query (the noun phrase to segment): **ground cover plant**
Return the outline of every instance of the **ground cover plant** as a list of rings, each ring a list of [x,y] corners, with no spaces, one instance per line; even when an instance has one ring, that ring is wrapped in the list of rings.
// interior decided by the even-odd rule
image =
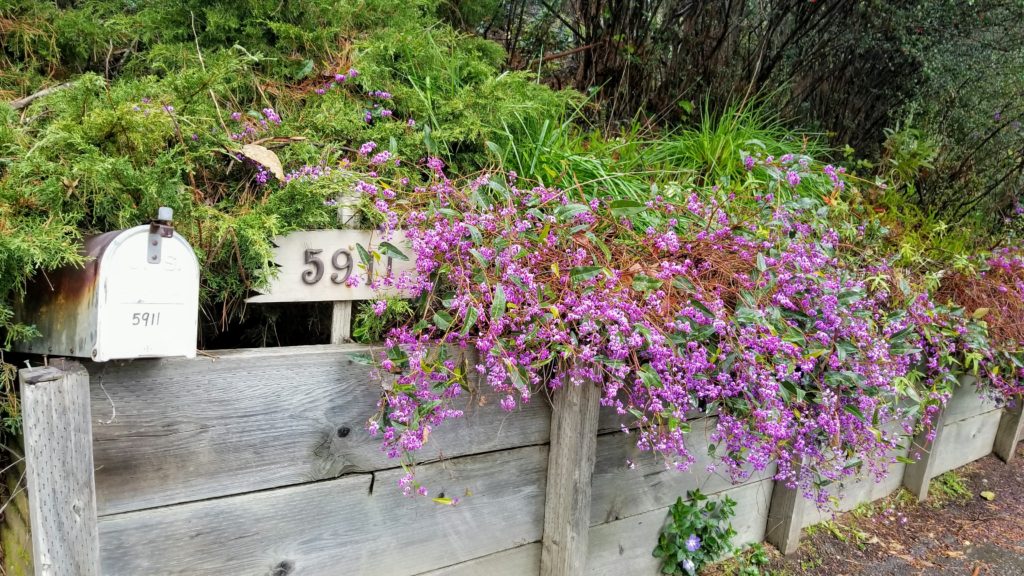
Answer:
[[[489,173],[461,182],[446,177],[441,160],[429,160],[434,175],[428,183],[395,189],[366,187],[388,225],[405,228],[417,259],[417,276],[398,280],[415,293],[415,318],[389,332],[381,368],[397,377],[386,386],[371,432],[380,433],[391,456],[422,448],[433,428],[462,414],[450,402],[466,391],[468,370],[480,371],[507,411],[564,386],[600,384],[604,403],[632,421],[622,429],[637,436],[637,446],[665,457],[666,463],[685,471],[694,460],[685,443],[689,417],[718,414],[710,452],[737,479],[777,461],[777,477],[826,505],[833,483],[867,471],[881,477],[905,438],[926,429],[963,374],[979,374],[991,395],[1007,400],[1023,391],[1017,346],[993,347],[980,317],[934,299],[923,281],[892,265],[898,258],[880,221],[845,201],[853,194],[843,169],[790,153],[779,158],[748,156],[740,165],[754,176],[756,185],[661,188],[642,201],[541,186],[520,180],[516,173]],[[459,365],[441,344],[477,349],[479,365]],[[403,484],[408,493],[419,488],[411,474]]]

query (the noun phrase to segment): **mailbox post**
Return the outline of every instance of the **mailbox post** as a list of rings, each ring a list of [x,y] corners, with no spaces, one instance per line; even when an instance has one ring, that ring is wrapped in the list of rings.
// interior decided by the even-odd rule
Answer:
[[[156,220],[149,224],[87,238],[82,249],[87,261],[83,267],[68,266],[36,277],[30,285],[25,298],[15,307],[18,322],[35,325],[41,335],[34,339],[14,344],[17,351],[41,354],[90,358],[96,361],[176,356],[195,357],[198,328],[199,266],[193,248],[171,227],[172,212],[170,208],[161,208]]]

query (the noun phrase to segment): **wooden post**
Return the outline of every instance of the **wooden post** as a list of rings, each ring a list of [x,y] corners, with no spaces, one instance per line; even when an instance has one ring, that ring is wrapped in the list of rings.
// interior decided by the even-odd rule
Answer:
[[[1018,444],[1024,434],[1024,397],[1019,396],[1014,399],[1014,406],[1005,408],[1001,416],[994,444],[993,450],[999,458],[1008,463],[1014,458]]]
[[[44,367],[24,369],[20,373],[27,482],[31,524],[33,559],[36,576],[96,576],[100,575],[98,530],[93,462],[89,382],[88,372],[78,363],[66,362],[60,367]]]
[[[351,341],[352,309],[352,301],[338,301],[333,303],[331,328],[330,337],[330,344],[343,344]]]
[[[352,312],[353,305],[352,301],[335,301],[333,305],[330,338],[330,344],[343,344],[351,341]],[[343,228],[353,228],[358,226],[360,219],[358,211],[359,195],[342,195],[337,198],[338,205],[337,212],[338,223]]]
[[[554,393],[550,448],[548,465],[541,563],[541,576],[579,576],[585,573],[591,508],[591,485],[596,456],[599,404],[602,389],[594,383],[587,382],[577,386],[567,385]]]
[[[799,488],[789,488],[784,482],[776,481],[771,495],[765,539],[779,550],[783,555],[789,555],[797,551],[800,541],[801,532],[808,502],[802,495]]]
[[[945,410],[941,410],[936,416],[933,427],[934,439],[929,442],[927,432],[923,432],[915,437],[909,449],[909,457],[913,459],[918,451],[922,456],[906,466],[903,479],[903,485],[921,502],[927,499],[930,481],[934,475],[934,464],[936,460],[936,447],[941,445],[940,441],[943,433],[945,418]]]

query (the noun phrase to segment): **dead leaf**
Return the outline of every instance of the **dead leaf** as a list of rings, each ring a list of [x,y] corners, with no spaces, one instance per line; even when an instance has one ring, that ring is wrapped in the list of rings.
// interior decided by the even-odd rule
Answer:
[[[980,496],[984,499],[988,501],[991,501],[995,499],[995,493],[991,491],[981,491]]]
[[[269,170],[280,181],[284,181],[284,174],[282,165],[277,155],[272,151],[262,146],[255,144],[246,144],[241,148],[241,153],[248,158],[260,164]]]
[[[951,558],[959,558],[965,556],[964,552],[960,551],[948,550],[943,552],[944,555]]]

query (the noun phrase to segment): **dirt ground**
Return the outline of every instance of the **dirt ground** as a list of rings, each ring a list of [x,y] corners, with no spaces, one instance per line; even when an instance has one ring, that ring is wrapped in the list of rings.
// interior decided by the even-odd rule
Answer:
[[[928,501],[919,505],[908,492],[902,491],[883,501],[864,506],[805,531],[799,552],[785,559],[772,549],[769,563],[761,569],[762,574],[774,576],[814,575],[831,576],[902,576],[919,575],[1024,576],[1024,446],[1023,442],[1014,460],[1008,465],[990,455],[966,467],[932,480]],[[717,573],[724,576],[734,572],[726,564]]]

